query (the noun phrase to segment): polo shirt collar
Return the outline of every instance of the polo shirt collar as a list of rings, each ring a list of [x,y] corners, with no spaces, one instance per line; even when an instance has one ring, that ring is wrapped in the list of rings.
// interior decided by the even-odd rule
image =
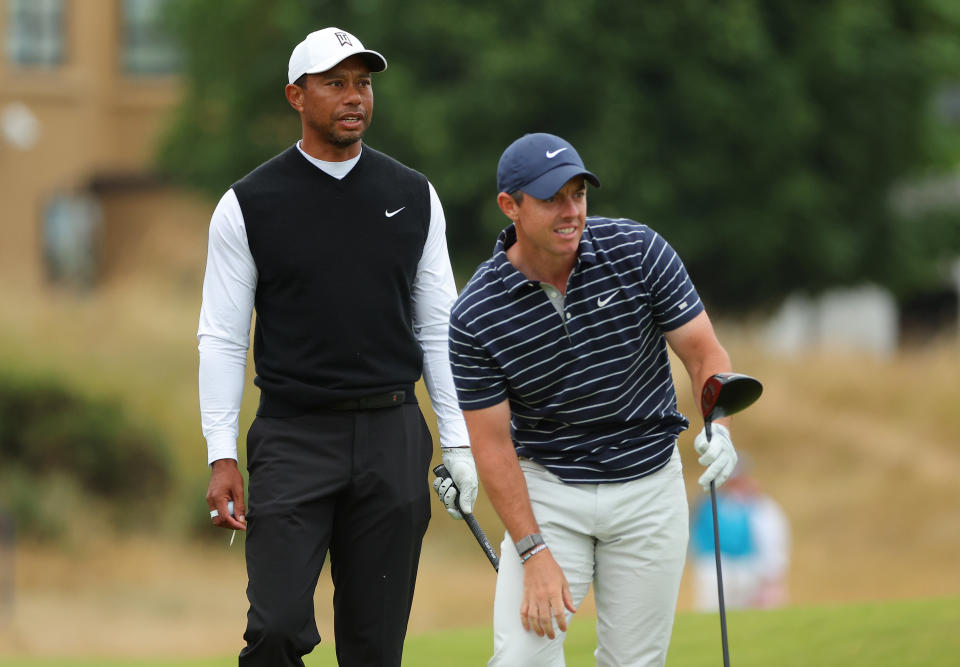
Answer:
[[[506,253],[507,248],[516,242],[516,231],[515,226],[511,224],[500,232],[495,245],[493,257],[494,265],[508,293],[513,293],[527,285],[538,285],[538,281],[531,281],[513,266],[508,259]],[[577,264],[574,268],[575,273],[581,264],[593,265],[597,263],[595,248],[592,238],[592,233],[588,219],[579,243]]]

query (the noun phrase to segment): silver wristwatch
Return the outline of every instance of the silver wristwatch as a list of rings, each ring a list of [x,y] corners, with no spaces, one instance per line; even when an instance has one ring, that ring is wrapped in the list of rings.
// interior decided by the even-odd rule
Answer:
[[[526,536],[515,543],[515,545],[518,555],[522,556],[523,554],[536,546],[545,544],[544,543],[543,539],[539,533],[534,533]]]

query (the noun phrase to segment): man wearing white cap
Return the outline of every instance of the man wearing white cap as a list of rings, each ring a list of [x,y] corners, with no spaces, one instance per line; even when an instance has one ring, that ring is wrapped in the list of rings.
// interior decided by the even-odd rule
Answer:
[[[535,133],[518,138],[502,153],[497,172],[497,203],[511,223],[498,237],[492,257],[480,265],[451,310],[450,355],[460,405],[464,412],[481,480],[507,531],[502,546],[494,609],[494,652],[491,667],[551,667],[563,664],[563,637],[573,612],[593,585],[597,609],[598,667],[662,666],[666,659],[688,536],[687,503],[676,439],[689,423],[678,410],[667,346],[677,354],[697,389],[711,374],[730,370],[730,362],[679,257],[661,236],[645,225],[621,218],[587,217],[587,184],[600,187],[570,142],[552,134]],[[720,420],[709,445],[702,433],[694,443],[706,468],[699,483],[722,485],[737,461],[725,420]]]
[[[434,188],[423,175],[361,143],[373,110],[372,73],[386,70],[386,60],[346,31],[331,27],[311,33],[291,53],[285,95],[301,118],[302,139],[231,186],[213,212],[198,334],[201,418],[212,472],[206,500],[215,526],[246,531],[249,613],[239,665],[303,665],[302,658],[319,642],[312,596],[328,551],[331,562],[336,649],[340,665],[399,666],[424,532],[430,515],[427,475],[433,442],[416,401],[414,385],[423,375],[438,421],[444,461],[461,492],[460,505],[468,512],[477,496],[476,474],[447,359],[447,321],[456,291],[446,247],[444,214]],[[247,437],[249,505],[244,502],[243,479],[237,465],[237,434],[251,315],[256,311],[253,355],[261,403]]]

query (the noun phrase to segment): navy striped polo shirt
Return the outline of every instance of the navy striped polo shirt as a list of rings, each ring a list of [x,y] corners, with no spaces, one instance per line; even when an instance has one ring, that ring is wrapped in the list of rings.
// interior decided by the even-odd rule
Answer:
[[[499,234],[493,256],[480,265],[451,310],[450,357],[460,407],[464,410],[482,409],[509,399],[511,411],[511,433],[518,455],[533,459],[568,483],[622,482],[648,475],[665,465],[672,453],[677,435],[690,424],[677,408],[666,342],[662,333],[686,324],[704,308],[679,256],[661,236],[647,226],[625,219],[589,217],[579,245],[578,260],[568,281],[562,317],[538,282],[529,280],[508,261],[505,250],[517,240],[513,225]]]

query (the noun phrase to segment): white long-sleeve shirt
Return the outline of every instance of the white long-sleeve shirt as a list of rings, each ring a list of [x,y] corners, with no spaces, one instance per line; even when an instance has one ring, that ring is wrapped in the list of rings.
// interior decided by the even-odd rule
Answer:
[[[208,463],[225,458],[237,459],[238,420],[244,388],[246,363],[257,280],[257,269],[248,245],[243,215],[235,193],[231,188],[224,194],[211,217],[206,270],[204,278],[198,333],[199,365],[199,396],[202,430],[207,442]],[[438,422],[441,444],[446,447],[469,445],[467,431],[458,404],[448,359],[447,342],[449,310],[457,295],[445,237],[445,219],[439,198],[432,184],[428,183],[431,211],[429,230],[415,278],[412,292],[414,333],[423,351],[423,376]],[[342,179],[356,165],[360,156],[344,162],[324,162],[307,154],[297,145],[307,160],[335,178]]]

